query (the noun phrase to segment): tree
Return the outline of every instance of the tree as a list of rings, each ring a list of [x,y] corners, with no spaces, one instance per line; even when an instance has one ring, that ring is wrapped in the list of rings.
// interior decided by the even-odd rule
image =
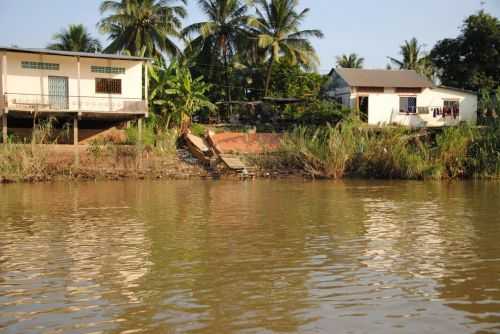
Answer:
[[[272,96],[285,97],[291,97],[307,99],[316,99],[320,98],[321,91],[329,77],[313,72],[306,72],[301,69],[299,65],[290,65],[285,63],[281,63],[273,66],[273,80],[269,87],[269,91]]]
[[[430,79],[432,79],[434,72],[430,59],[423,50],[424,46],[420,44],[416,38],[412,38],[411,40],[405,41],[403,45],[400,46],[400,54],[404,57],[400,60],[396,59],[397,58],[388,57],[391,62],[401,69],[414,70]]]
[[[209,72],[210,79],[216,69],[217,65],[221,63],[224,70],[224,80],[227,91],[227,99],[230,104],[231,100],[230,64],[238,49],[239,43],[247,38],[248,30],[246,26],[248,19],[247,12],[248,6],[243,4],[241,0],[198,0],[199,6],[207,17],[206,21],[195,23],[187,27],[182,31],[182,35],[186,38],[196,35],[194,39],[190,40],[188,44],[188,52],[202,54],[201,60],[205,59],[205,64],[198,64],[201,66],[209,66]]]
[[[107,0],[102,3],[100,9],[102,15],[110,11],[110,15],[102,19],[98,25],[102,32],[109,35],[110,44],[106,47],[105,52],[112,53],[122,52],[127,50],[133,55],[137,55],[144,49],[144,56],[151,57],[162,58],[162,54],[165,53],[172,57],[178,55],[180,51],[172,39],[180,37],[180,30],[182,26],[181,19],[185,17],[187,13],[185,8],[186,0]]]
[[[430,53],[430,57],[435,67],[438,68],[441,81],[444,85],[473,90],[484,89],[494,91],[500,84],[500,20],[493,16],[482,11],[468,17],[464,22],[460,35],[456,38],[450,38],[439,41]]]
[[[363,68],[364,58],[360,57],[355,53],[353,53],[349,55],[343,54],[342,56],[338,57],[337,58],[337,64],[339,67],[346,68],[354,68],[359,69]]]
[[[300,30],[300,26],[309,12],[308,8],[298,12],[298,0],[254,0],[257,5],[256,12],[256,17],[250,19],[249,23],[254,29],[253,33],[257,36],[258,46],[266,51],[268,59],[267,62],[267,72],[265,78],[265,95],[268,95],[271,78],[273,65],[283,59],[293,65],[299,64],[309,69],[319,62],[315,51],[309,39],[313,37],[322,38],[324,34],[319,30]]]
[[[190,122],[192,115],[202,109],[206,108],[212,111],[216,109],[216,106],[210,102],[206,95],[210,88],[210,85],[204,82],[202,77],[193,79],[191,73],[187,67],[179,65],[177,62],[173,62],[168,68],[159,67],[155,66],[150,68],[151,82],[152,86],[150,99],[155,105],[160,107],[160,114],[169,120],[171,119],[179,126],[184,129]]]
[[[72,24],[66,29],[61,30],[61,31],[53,36],[53,42],[47,46],[48,49],[64,51],[87,52],[95,53],[101,51],[101,45],[99,41],[91,36],[91,35],[87,30],[82,24]]]

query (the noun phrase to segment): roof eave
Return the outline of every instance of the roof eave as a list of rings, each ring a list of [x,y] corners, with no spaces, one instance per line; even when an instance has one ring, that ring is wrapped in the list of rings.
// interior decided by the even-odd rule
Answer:
[[[0,47],[0,51],[8,52],[37,54],[57,56],[70,57],[92,58],[111,59],[131,61],[139,61],[152,62],[153,60],[152,58],[131,56],[127,56],[115,54],[105,54],[99,53],[97,54],[81,52],[71,52],[51,50],[41,49],[40,50],[19,48],[5,47]]]
[[[478,92],[476,91],[468,90],[460,88],[453,87],[442,85],[437,85],[432,88],[439,88],[443,89],[452,90],[456,91],[470,94],[478,96]]]

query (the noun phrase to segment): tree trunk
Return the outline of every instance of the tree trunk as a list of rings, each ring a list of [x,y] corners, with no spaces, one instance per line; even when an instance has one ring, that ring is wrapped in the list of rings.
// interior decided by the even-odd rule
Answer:
[[[268,66],[267,71],[265,85],[265,90],[264,97],[267,97],[271,80],[273,63],[274,63],[274,58],[275,57],[271,56]]]
[[[227,98],[229,114],[228,116],[232,114],[232,101],[231,88],[228,70],[229,70],[228,61],[227,48],[225,48],[224,53],[225,76],[225,78],[227,89]]]

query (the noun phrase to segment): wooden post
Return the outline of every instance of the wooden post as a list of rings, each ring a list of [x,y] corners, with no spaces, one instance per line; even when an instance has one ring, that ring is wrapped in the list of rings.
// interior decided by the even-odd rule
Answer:
[[[7,113],[6,109],[5,109],[2,114],[2,139],[4,144],[6,144],[8,140],[8,130],[7,117]]]
[[[79,139],[78,130],[78,116],[75,116],[73,120],[73,145],[78,145],[78,137]]]

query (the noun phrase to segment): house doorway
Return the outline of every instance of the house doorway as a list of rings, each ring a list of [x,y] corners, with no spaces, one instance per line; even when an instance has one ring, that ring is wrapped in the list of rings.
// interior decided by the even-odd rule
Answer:
[[[358,96],[357,104],[360,115],[361,120],[366,122],[368,121],[369,101],[369,97],[367,96]]]
[[[51,109],[62,110],[68,110],[68,94],[69,96],[68,87],[68,77],[53,76],[49,76],[48,81],[49,103]]]

